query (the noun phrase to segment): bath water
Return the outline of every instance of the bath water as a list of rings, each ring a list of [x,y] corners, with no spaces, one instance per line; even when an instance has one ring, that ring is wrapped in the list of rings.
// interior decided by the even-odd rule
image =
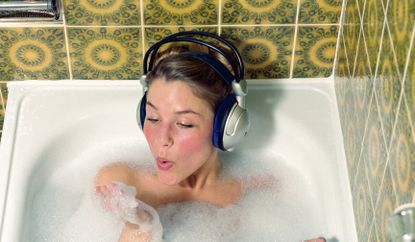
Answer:
[[[238,177],[242,182],[244,189],[242,198],[236,203],[223,208],[200,202],[188,202],[169,204],[157,209],[164,231],[164,241],[239,241],[244,242],[299,241],[316,237],[322,235],[320,229],[323,222],[317,204],[318,200],[311,182],[304,172],[294,166],[295,161],[290,161],[269,150],[244,150],[220,154],[224,161],[223,177]],[[146,144],[142,141],[133,140],[120,140],[99,144],[71,157],[64,161],[59,161],[62,165],[52,173],[40,190],[36,192],[30,210],[30,219],[26,237],[35,242],[45,241],[52,242],[117,242],[124,223],[102,207],[93,185],[94,177],[99,169],[105,165],[116,162],[125,162],[133,166],[139,166],[152,171],[154,165]],[[247,188],[253,181],[267,181],[259,188]]]

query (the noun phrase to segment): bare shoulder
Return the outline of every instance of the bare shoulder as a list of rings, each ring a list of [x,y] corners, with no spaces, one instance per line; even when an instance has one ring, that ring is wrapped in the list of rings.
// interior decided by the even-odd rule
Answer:
[[[115,163],[105,166],[99,170],[95,178],[95,185],[103,185],[111,183],[116,181],[121,182],[127,184],[132,184],[136,182],[137,178],[144,174],[143,170],[137,167],[133,167],[125,163]]]

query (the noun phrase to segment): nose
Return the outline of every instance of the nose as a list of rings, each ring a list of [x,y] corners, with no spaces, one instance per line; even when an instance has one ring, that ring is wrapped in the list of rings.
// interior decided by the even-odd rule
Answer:
[[[158,134],[158,142],[161,147],[170,147],[174,142],[173,143],[172,129],[170,125],[166,124],[160,127]]]

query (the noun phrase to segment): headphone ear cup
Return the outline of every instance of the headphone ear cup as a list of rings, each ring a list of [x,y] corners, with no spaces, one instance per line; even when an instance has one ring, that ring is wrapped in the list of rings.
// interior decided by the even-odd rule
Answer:
[[[137,120],[139,124],[141,129],[145,128],[144,127],[144,123],[146,115],[146,107],[147,97],[147,93],[146,91],[141,99],[137,109]]]
[[[224,145],[223,138],[227,121],[228,121],[228,119],[229,115],[236,104],[237,107],[237,101],[235,96],[231,95],[226,98],[218,107],[216,111],[214,116],[213,135],[213,142],[214,146],[222,150],[226,150]]]

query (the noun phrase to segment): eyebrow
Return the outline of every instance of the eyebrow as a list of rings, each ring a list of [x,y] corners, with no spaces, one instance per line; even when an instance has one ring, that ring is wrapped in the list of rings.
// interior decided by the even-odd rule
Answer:
[[[202,114],[193,110],[189,109],[185,109],[185,110],[176,111],[175,114],[181,115],[186,114],[193,114],[199,116],[203,116]],[[149,101],[147,101],[146,104],[147,105],[156,110],[158,110],[158,108],[153,104]]]

